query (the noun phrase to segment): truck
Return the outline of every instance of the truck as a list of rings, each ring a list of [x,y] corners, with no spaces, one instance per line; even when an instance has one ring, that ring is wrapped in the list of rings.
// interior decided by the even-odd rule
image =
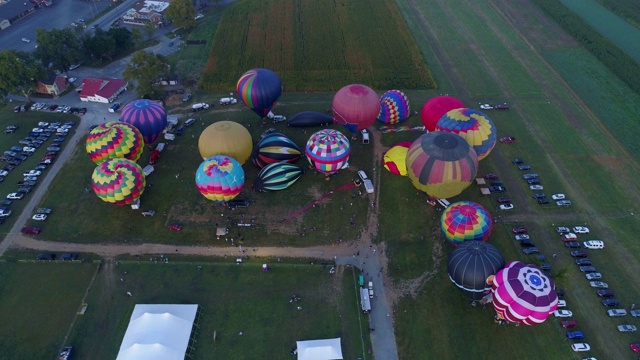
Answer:
[[[60,360],[71,360],[73,355],[73,347],[69,346],[65,346],[60,352],[57,359]]]
[[[195,103],[197,104],[193,104],[192,107],[191,106],[193,112],[196,112],[202,110],[210,108],[208,107],[210,106],[206,103]]]
[[[369,280],[368,285],[369,298],[373,298],[374,296],[373,286],[373,282]]]
[[[114,103],[111,107],[110,106],[108,111],[113,113],[117,111],[120,107],[120,103]]]
[[[236,104],[238,100],[232,97],[225,97],[227,98],[222,98],[219,100],[219,104],[223,106],[228,105]]]
[[[361,306],[363,313],[367,314],[370,313],[371,309],[371,304],[368,289],[360,287],[360,294]]]
[[[370,142],[370,137],[369,133],[366,129],[362,129],[361,131],[362,137],[362,144],[369,144]]]
[[[366,174],[363,170],[359,170],[358,173],[359,177],[361,178],[363,183],[365,187],[366,192],[370,194],[374,192],[374,187],[370,179],[369,180]]]
[[[267,115],[267,117],[273,121],[273,123],[275,123],[288,120],[287,119],[286,116],[282,115],[277,115],[270,111],[269,112]]]

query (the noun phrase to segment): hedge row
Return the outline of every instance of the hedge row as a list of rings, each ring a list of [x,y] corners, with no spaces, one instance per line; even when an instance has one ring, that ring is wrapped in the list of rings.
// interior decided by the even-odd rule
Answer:
[[[435,88],[435,82],[412,36],[393,0],[338,0],[334,1],[318,0],[252,0],[236,3],[225,11],[215,34],[209,58],[200,81],[200,87],[207,90],[227,90],[235,85],[240,75],[251,68],[261,67],[268,68],[278,73],[282,80],[286,91],[332,91],[350,83],[362,83],[377,89],[420,89]]]
[[[640,65],[630,56],[597,31],[590,26],[577,15],[572,12],[567,8],[558,0],[534,0],[537,5],[550,17],[554,19],[564,30],[570,34],[601,62],[616,75],[619,79],[636,92],[640,94]]]
[[[640,2],[637,0],[597,0],[600,4],[628,22],[637,27],[640,27]]]

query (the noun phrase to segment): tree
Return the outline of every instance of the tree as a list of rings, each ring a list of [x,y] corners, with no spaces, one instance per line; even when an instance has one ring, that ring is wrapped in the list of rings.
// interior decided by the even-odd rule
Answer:
[[[95,32],[94,36],[87,40],[85,45],[92,56],[95,59],[101,60],[110,59],[114,57],[116,53],[116,41],[106,32],[98,28]]]
[[[169,6],[166,11],[166,17],[173,22],[176,28],[182,28],[189,29],[193,28],[196,24],[195,15],[196,17],[196,10],[192,0],[172,0]]]
[[[143,40],[143,36],[141,31],[137,28],[133,28],[131,31],[131,41],[135,44],[139,43]]]
[[[46,75],[46,71],[40,62],[30,53],[19,51],[9,50],[5,50],[0,53],[0,93],[6,94],[9,93],[20,93],[25,96],[27,102],[30,102],[30,95],[34,92],[37,87],[37,79],[42,78]]]
[[[157,84],[160,79],[167,77],[169,70],[168,64],[165,58],[161,55],[148,53],[144,51],[139,51],[133,55],[129,63],[123,73],[123,77],[131,84],[134,80],[137,84],[137,91],[139,96],[158,96],[160,93],[160,86]]]
[[[48,67],[49,63],[56,69],[67,72],[72,64],[77,64],[82,60],[83,54],[83,49],[79,34],[70,29],[53,29],[48,31],[41,28],[36,31],[36,38],[39,46],[34,53],[37,58]]]

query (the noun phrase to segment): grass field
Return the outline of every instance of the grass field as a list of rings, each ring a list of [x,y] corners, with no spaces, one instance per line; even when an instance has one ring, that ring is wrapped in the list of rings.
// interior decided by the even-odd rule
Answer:
[[[425,64],[421,53],[393,2],[389,0],[380,0],[365,2],[346,0],[331,2],[312,0],[296,2],[278,0],[269,2],[259,1],[243,1],[230,6],[225,10],[214,36],[209,59],[200,81],[200,87],[209,90],[224,90],[234,87],[240,75],[251,68],[260,67],[272,69],[282,78],[285,91],[316,91],[335,90],[349,83],[359,82],[377,88],[433,88],[435,84]]]

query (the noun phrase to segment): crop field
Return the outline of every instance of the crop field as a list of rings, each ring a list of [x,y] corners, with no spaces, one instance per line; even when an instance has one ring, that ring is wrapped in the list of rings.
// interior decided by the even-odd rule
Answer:
[[[201,78],[200,87],[209,90],[226,90],[234,87],[241,74],[252,68],[260,67],[272,69],[282,78],[285,91],[318,91],[335,90],[350,83],[362,83],[375,88],[427,89],[435,87],[432,77],[424,62],[421,52],[392,0],[361,1],[345,0],[333,2],[313,0],[295,1],[278,0],[273,1],[245,1],[232,5],[225,10],[214,36],[209,59]]]
[[[624,20],[600,4],[595,0],[561,0],[562,4],[579,16],[601,34],[606,37],[624,51],[638,61],[640,61],[640,29]]]

